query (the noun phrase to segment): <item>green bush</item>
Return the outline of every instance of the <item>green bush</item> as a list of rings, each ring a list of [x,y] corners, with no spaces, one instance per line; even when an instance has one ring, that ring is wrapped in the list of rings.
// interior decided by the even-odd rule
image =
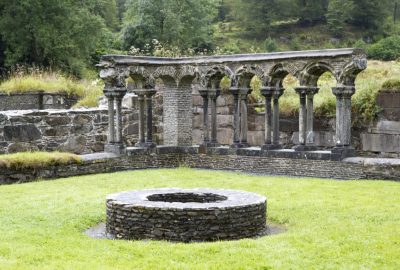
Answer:
[[[270,38],[268,38],[264,41],[264,45],[265,49],[269,52],[274,52],[278,51],[278,45],[275,40],[269,37]]]
[[[378,42],[372,45],[367,48],[367,53],[370,58],[374,59],[387,61],[391,60],[395,60],[399,58],[400,58],[400,36],[393,36],[381,40]]]
[[[400,80],[396,79],[391,79],[386,81],[382,84],[382,88],[381,91],[384,90],[389,90],[395,92],[399,92],[400,90]]]

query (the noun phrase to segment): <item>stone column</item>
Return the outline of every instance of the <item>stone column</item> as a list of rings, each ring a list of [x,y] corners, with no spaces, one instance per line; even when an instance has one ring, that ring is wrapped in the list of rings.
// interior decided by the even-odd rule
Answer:
[[[209,91],[209,95],[211,102],[211,140],[208,146],[211,147],[218,147],[219,145],[217,138],[217,99],[220,94],[220,90],[211,90]]]
[[[113,88],[111,89],[105,89],[104,93],[108,99],[109,133],[108,142],[105,146],[105,152],[109,152],[117,154],[121,154],[125,153],[125,146],[123,142],[122,127],[122,100],[126,93],[126,89],[122,88]]]
[[[142,148],[146,146],[145,139],[145,91],[143,90],[136,90],[135,93],[138,97],[139,109],[139,135],[138,142],[134,145],[137,147],[138,147]]]
[[[115,141],[115,115],[114,102],[114,98],[111,94],[109,95],[106,94],[106,96],[108,100],[108,144],[113,144]]]
[[[240,90],[240,95],[241,113],[240,117],[241,123],[241,130],[240,147],[249,147],[248,140],[248,112],[248,94],[250,94],[252,90],[247,88],[243,88],[241,89]]]
[[[147,126],[146,147],[152,148],[156,146],[153,142],[153,109],[152,98],[156,93],[156,91],[154,90],[150,90],[146,91],[146,95],[147,115]]]
[[[116,113],[116,144],[123,145],[122,126],[122,100],[124,95],[117,95],[115,99]]]
[[[337,157],[334,159],[341,159],[345,157],[352,156],[355,154],[355,150],[351,145],[351,98],[355,91],[355,86],[342,86],[338,87],[333,87],[332,89],[333,93],[336,97],[336,147],[331,152]]]
[[[280,127],[279,123],[280,121],[279,112],[280,114],[279,105],[279,98],[283,95],[284,89],[276,86],[273,92],[273,143],[273,149],[279,149],[281,148],[280,141]]]
[[[200,95],[203,99],[203,140],[202,145],[207,146],[209,142],[209,118],[208,111],[209,97],[207,88],[202,90],[199,90]]]
[[[233,139],[233,143],[231,146],[231,148],[239,148],[240,146],[240,111],[239,92],[239,88],[238,88],[234,87],[236,88],[231,88],[230,91],[232,94],[234,98],[234,112],[233,126],[234,130]]]
[[[314,95],[319,92],[319,88],[317,87],[309,87],[307,90],[307,128],[306,145],[308,146],[309,150],[313,147],[315,147],[314,144],[314,131],[313,127],[314,121],[314,101],[313,103]]]
[[[307,126],[307,114],[306,101],[307,87],[298,87],[294,90],[299,94],[300,99],[299,118],[299,145],[298,145],[293,148],[297,151],[305,151],[306,138]]]
[[[272,87],[264,87],[261,89],[261,93],[265,98],[265,143],[262,147],[262,150],[270,150],[272,147],[272,109],[271,105],[274,88]]]

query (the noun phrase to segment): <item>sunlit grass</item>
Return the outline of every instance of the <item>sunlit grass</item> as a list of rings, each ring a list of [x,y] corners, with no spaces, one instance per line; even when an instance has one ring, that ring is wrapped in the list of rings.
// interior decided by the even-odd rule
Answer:
[[[23,152],[19,153],[11,154],[6,154],[0,155],[0,168],[26,169],[31,169],[42,168],[47,167],[53,165],[63,165],[73,163],[80,163],[82,160],[80,156],[73,154],[69,153],[53,152]]]
[[[399,251],[400,247],[400,195],[400,183],[373,181],[341,181],[279,177],[248,176],[243,174],[184,169],[170,170],[150,170],[96,175],[0,187],[0,269],[153,269],[214,269],[218,270],[255,269],[400,269]],[[225,242],[182,244],[154,241],[128,241],[94,240],[83,234],[84,230],[105,220],[105,198],[107,194],[128,190],[156,188],[164,187],[198,188],[203,187],[245,190],[265,195],[268,199],[268,222],[280,223],[288,229],[286,233],[254,239]]]
[[[30,68],[28,69],[21,69],[10,74],[9,78],[4,81],[0,84],[0,91],[9,94],[22,93],[37,92],[39,91],[47,93],[64,93],[70,96],[75,96],[79,99],[77,107],[96,107],[98,104],[98,100],[102,93],[102,84],[97,80],[93,81],[83,80],[77,80],[67,76],[57,71],[47,70],[43,70],[36,68]]]

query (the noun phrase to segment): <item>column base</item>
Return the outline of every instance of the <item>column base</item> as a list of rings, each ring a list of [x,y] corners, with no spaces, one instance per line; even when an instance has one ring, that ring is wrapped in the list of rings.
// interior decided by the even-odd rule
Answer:
[[[299,152],[312,151],[316,151],[317,149],[317,147],[312,145],[297,145],[292,148],[292,149]]]
[[[220,144],[216,142],[207,142],[209,143],[205,143],[204,145],[209,148],[213,148],[220,147]]]
[[[281,145],[269,144],[265,144],[263,145],[262,145],[261,149],[262,151],[277,150],[282,149],[282,146]]]
[[[234,143],[230,145],[231,150],[232,149],[236,149],[243,148],[243,145],[240,143]]]
[[[109,153],[113,153],[119,155],[124,155],[126,152],[126,146],[121,143],[115,143],[113,144],[106,144],[105,147],[104,151]]]
[[[343,160],[343,159],[348,157],[352,157],[356,156],[356,152],[354,147],[348,146],[337,146],[333,148],[331,152],[332,153],[331,158],[332,160],[339,161]]]
[[[136,143],[135,146],[135,147],[140,148],[155,148],[156,146],[157,145],[151,142],[138,142],[140,143]]]

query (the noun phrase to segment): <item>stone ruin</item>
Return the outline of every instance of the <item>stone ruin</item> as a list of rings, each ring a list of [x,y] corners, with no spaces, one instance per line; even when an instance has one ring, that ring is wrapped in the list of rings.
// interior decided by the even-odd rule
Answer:
[[[109,126],[108,142],[105,148],[107,152],[122,154],[129,152],[123,142],[121,107],[122,99],[127,92],[137,93],[139,102],[139,141],[136,145],[137,148],[151,149],[155,147],[153,140],[153,113],[152,100],[157,91],[163,91],[163,140],[165,146],[176,147],[191,147],[193,143],[193,111],[192,97],[193,93],[199,93],[203,99],[203,132],[200,153],[220,153],[228,151],[237,153],[242,149],[248,149],[248,97],[252,90],[250,84],[253,77],[258,76],[262,83],[261,93],[265,98],[265,143],[259,146],[261,155],[274,157],[315,158],[338,160],[354,155],[355,151],[351,144],[351,98],[355,91],[355,80],[358,74],[368,66],[365,53],[359,49],[334,49],[330,50],[216,56],[181,58],[137,57],[120,55],[105,55],[98,66],[102,68],[100,75],[105,82],[104,94],[108,98]],[[331,90],[336,97],[336,146],[329,151],[317,151],[314,142],[314,114],[313,97],[319,91],[317,84],[319,77],[326,72],[331,72],[336,79],[338,85]],[[281,149],[279,123],[279,100],[284,92],[283,80],[289,73],[299,80],[300,86],[295,89],[299,96],[299,135],[298,144],[292,149]],[[231,80],[229,91],[234,100],[233,124],[234,130],[233,139],[228,150],[217,142],[217,117],[216,102],[221,93],[220,82],[225,76]],[[134,82],[126,85],[128,77]],[[158,87],[161,82],[163,88]]]

